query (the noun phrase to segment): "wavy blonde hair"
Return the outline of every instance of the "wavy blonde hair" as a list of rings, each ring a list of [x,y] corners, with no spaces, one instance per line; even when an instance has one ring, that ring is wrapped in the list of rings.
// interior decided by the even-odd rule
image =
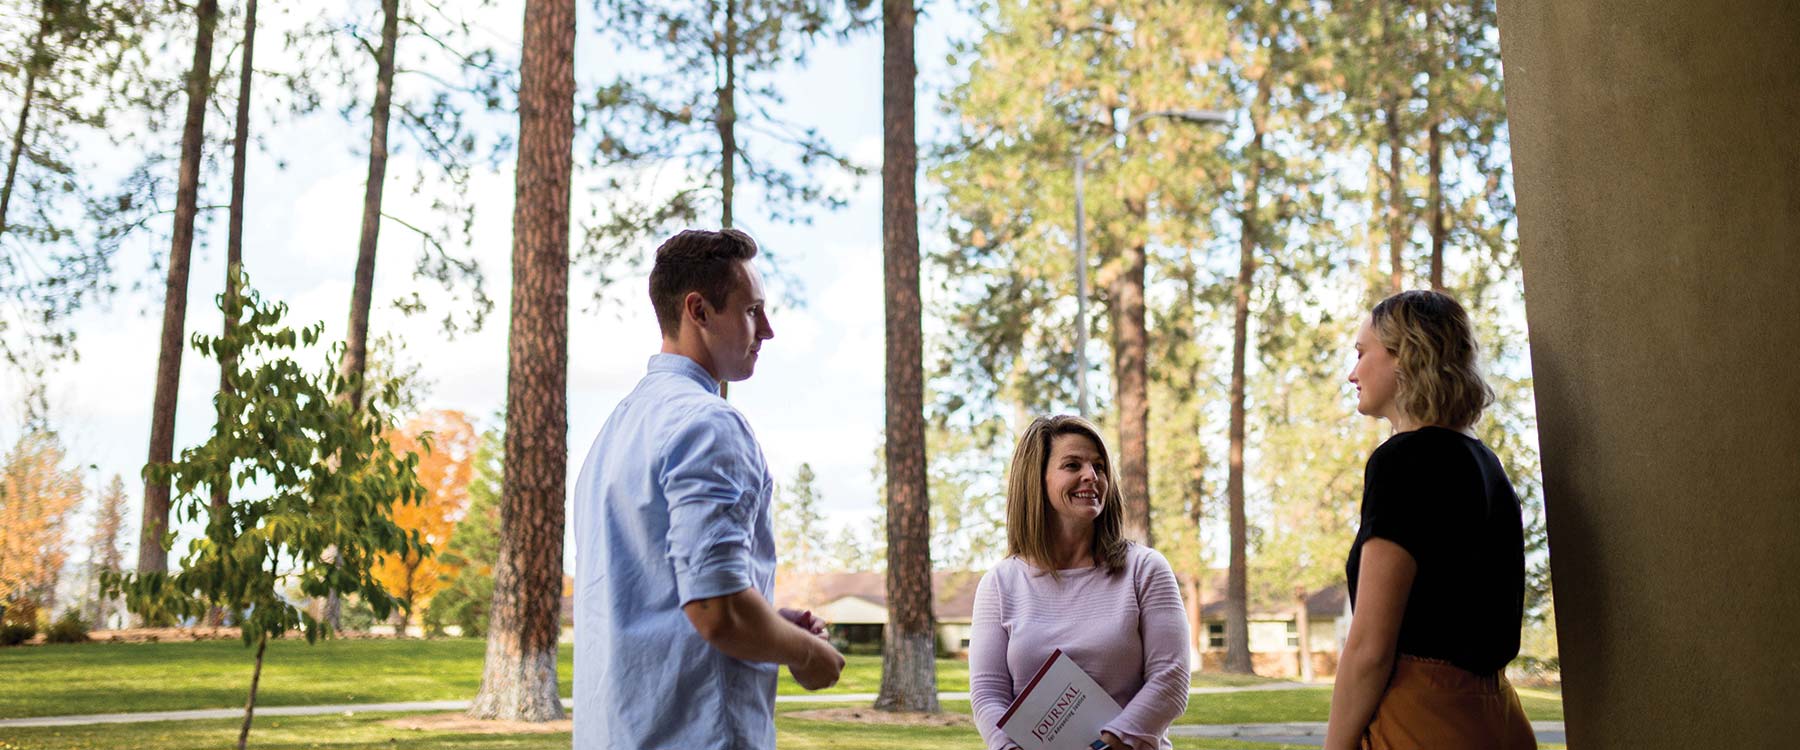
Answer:
[[[1436,425],[1462,430],[1473,424],[1494,400],[1495,395],[1482,376],[1478,364],[1478,347],[1465,309],[1450,296],[1435,291],[1416,290],[1397,293],[1376,304],[1371,313],[1371,324],[1380,342],[1396,359],[1397,379],[1396,404],[1401,411],[1425,425]]]
[[[1052,442],[1056,436],[1073,434],[1088,437],[1096,447],[1105,470],[1107,488],[1103,498],[1100,516],[1095,520],[1092,553],[1094,558],[1112,574],[1125,567],[1128,542],[1123,535],[1122,524],[1123,501],[1115,466],[1097,427],[1087,420],[1076,416],[1058,415],[1034,419],[1019,438],[1008,472],[1006,497],[1008,553],[1057,576],[1053,546],[1053,510],[1045,482]]]

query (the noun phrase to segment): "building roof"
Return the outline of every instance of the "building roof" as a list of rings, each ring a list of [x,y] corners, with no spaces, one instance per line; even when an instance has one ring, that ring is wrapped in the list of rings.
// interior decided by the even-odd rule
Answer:
[[[1315,619],[1330,619],[1343,615],[1348,596],[1346,585],[1339,583],[1318,589],[1307,595],[1306,604],[1309,617]],[[1265,589],[1260,591],[1253,585],[1248,607],[1251,620],[1292,619],[1296,609],[1293,599],[1277,597]],[[1203,604],[1202,621],[1224,620],[1228,579],[1226,570],[1216,569],[1211,571],[1201,597]]]
[[[885,572],[859,572],[808,574],[782,570],[776,574],[776,605],[780,607],[815,608],[846,597],[855,597],[884,608],[887,604]],[[936,571],[932,575],[935,620],[942,622],[967,622],[971,621],[975,593],[981,574],[973,571]]]

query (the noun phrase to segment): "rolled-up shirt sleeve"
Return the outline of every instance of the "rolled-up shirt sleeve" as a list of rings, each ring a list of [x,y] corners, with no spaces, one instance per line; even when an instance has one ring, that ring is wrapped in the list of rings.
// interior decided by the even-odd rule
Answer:
[[[698,413],[669,438],[659,477],[667,501],[669,514],[668,557],[674,571],[680,604],[737,593],[752,586],[749,560],[753,530],[752,524],[766,472],[761,455],[747,423],[732,410],[720,409]]]

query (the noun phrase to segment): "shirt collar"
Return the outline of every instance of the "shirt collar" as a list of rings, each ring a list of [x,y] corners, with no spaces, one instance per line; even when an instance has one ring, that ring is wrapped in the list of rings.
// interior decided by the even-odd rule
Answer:
[[[707,370],[691,359],[679,354],[657,353],[650,358],[648,364],[648,373],[672,372],[683,376],[701,385],[714,394],[718,394],[718,384]]]

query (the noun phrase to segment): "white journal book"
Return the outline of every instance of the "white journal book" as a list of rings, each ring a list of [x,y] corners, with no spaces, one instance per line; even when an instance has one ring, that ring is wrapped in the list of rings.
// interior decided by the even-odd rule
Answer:
[[[1088,674],[1059,649],[1049,657],[1001,718],[999,725],[1009,738],[1026,750],[1088,750],[1097,745],[1102,727],[1121,713],[1122,709]]]

